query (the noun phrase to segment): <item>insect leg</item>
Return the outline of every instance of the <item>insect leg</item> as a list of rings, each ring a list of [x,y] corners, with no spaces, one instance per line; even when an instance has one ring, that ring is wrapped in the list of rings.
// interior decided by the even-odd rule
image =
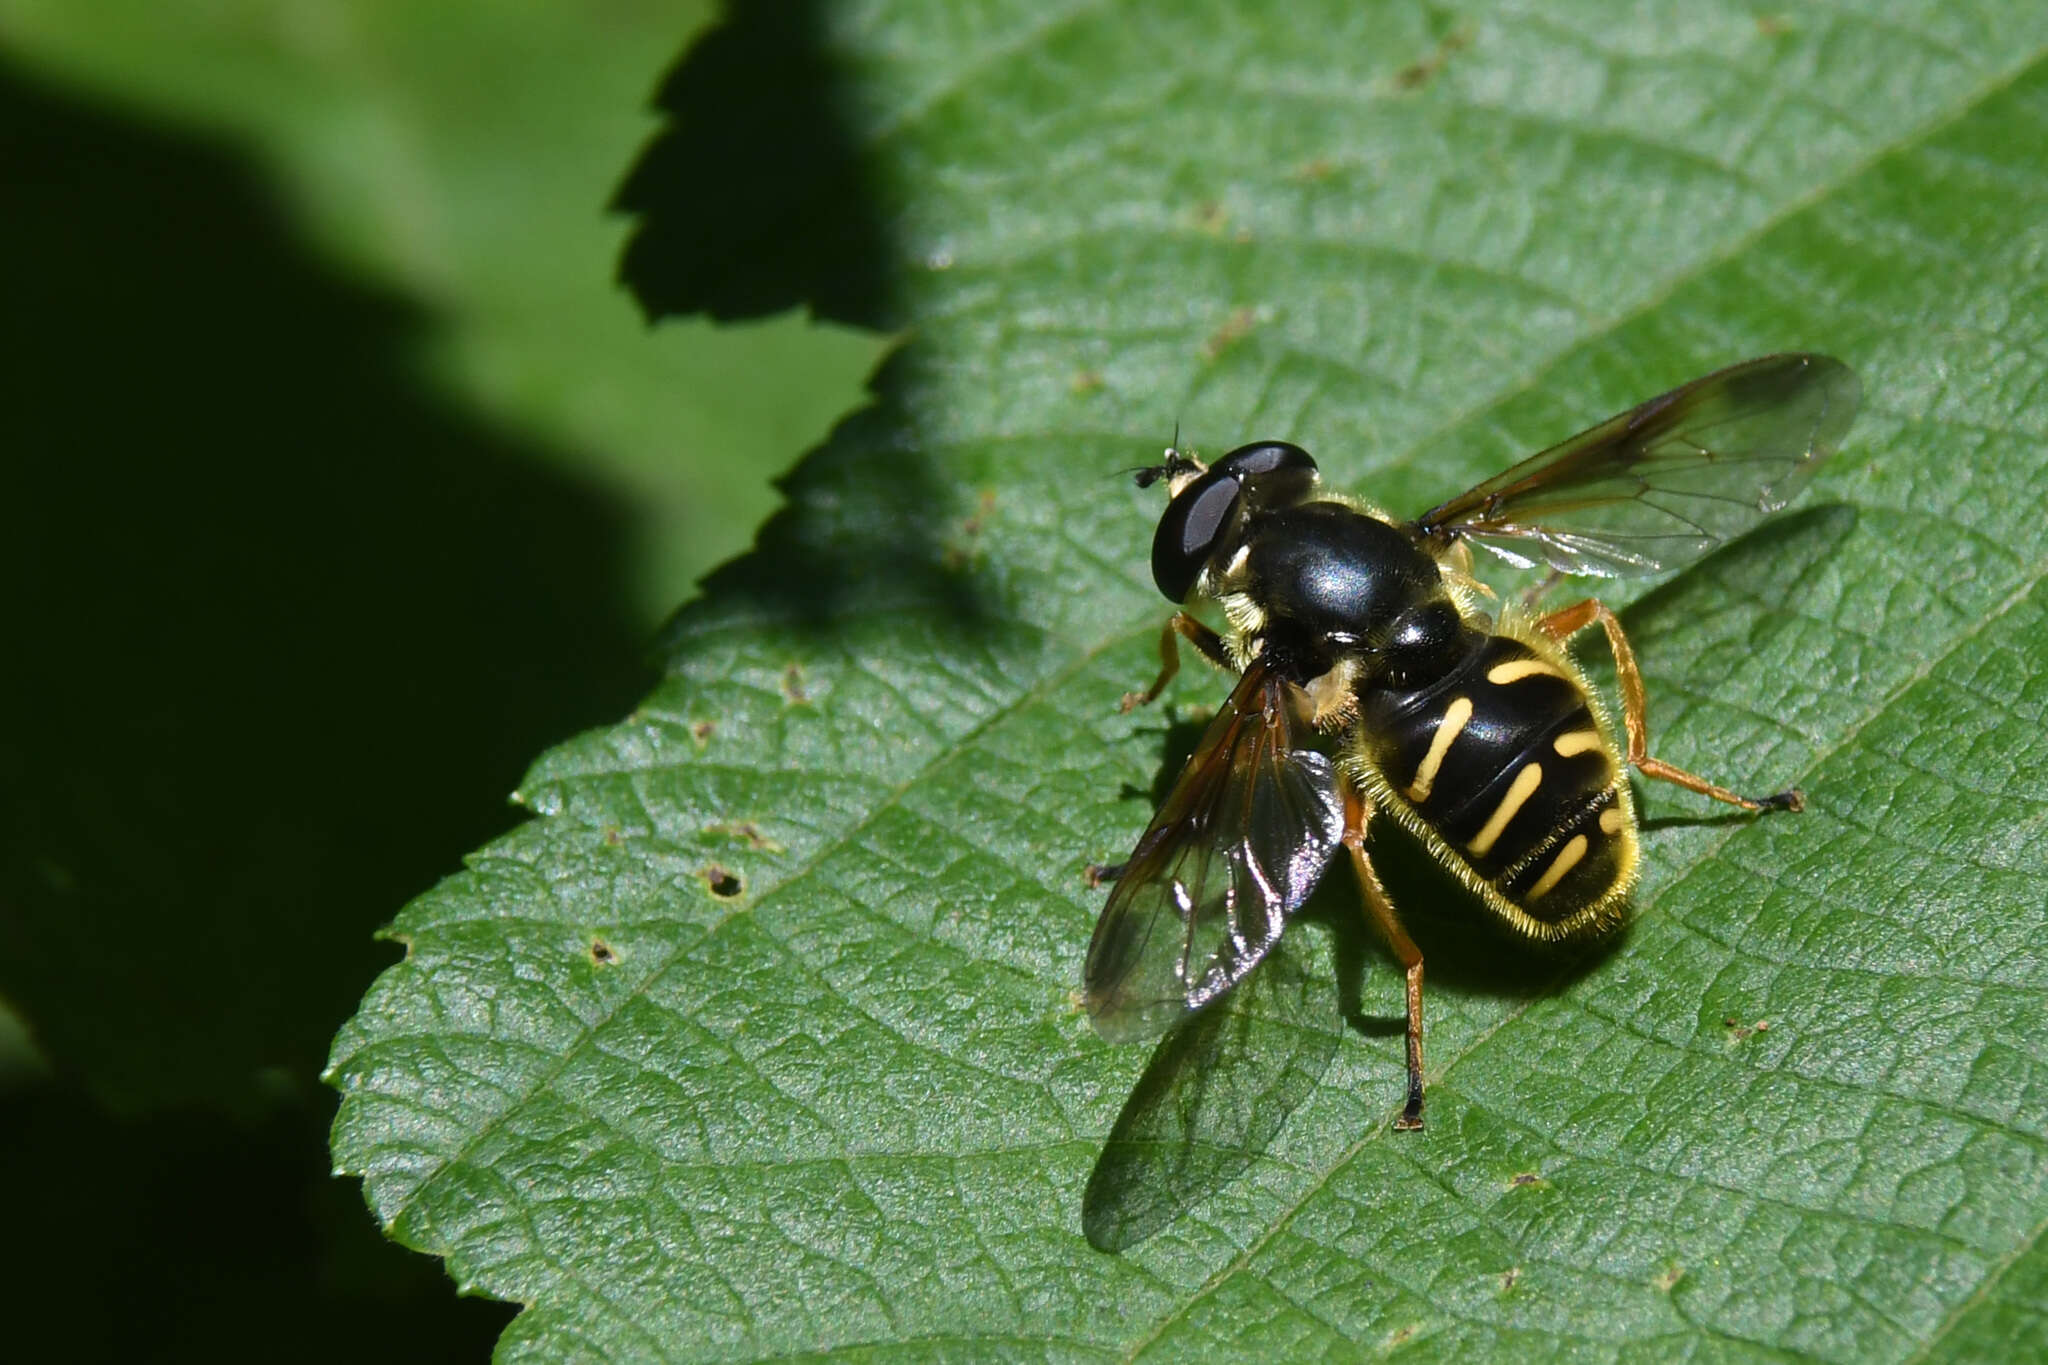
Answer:
[[[1125,713],[1153,702],[1179,669],[1179,654],[1175,638],[1176,634],[1185,638],[1212,663],[1224,668],[1232,667],[1220,636],[1196,618],[1184,612],[1176,612],[1168,621],[1160,636],[1161,671],[1149,689],[1125,693],[1120,704],[1120,711]]]
[[[1635,656],[1617,617],[1600,600],[1589,598],[1541,618],[1536,625],[1546,634],[1560,643],[1597,620],[1605,632],[1614,658],[1623,704],[1623,716],[1628,746],[1628,761],[1647,777],[1664,780],[1713,799],[1751,810],[1803,810],[1803,794],[1794,788],[1761,798],[1746,797],[1648,755],[1645,689]]]
[[[1088,864],[1083,871],[1084,879],[1089,889],[1095,889],[1106,883],[1113,882],[1121,878],[1129,866],[1129,861],[1113,864]]]
[[[1403,1112],[1394,1122],[1395,1130],[1410,1131],[1423,1128],[1422,996],[1423,956],[1406,932],[1365,851],[1364,834],[1373,812],[1365,796],[1348,780],[1344,783],[1345,827],[1342,840],[1351,855],[1363,895],[1368,920],[1374,925],[1405,970],[1407,1027],[1406,1032],[1407,1097]]]
[[[1533,611],[1537,605],[1565,576],[1560,570],[1552,569],[1544,578],[1524,591],[1521,598],[1521,604],[1524,610]]]

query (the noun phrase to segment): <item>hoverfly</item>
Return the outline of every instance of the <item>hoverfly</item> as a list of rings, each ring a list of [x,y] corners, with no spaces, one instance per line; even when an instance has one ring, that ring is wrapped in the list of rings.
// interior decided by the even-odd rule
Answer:
[[[1592,938],[1620,924],[1638,871],[1636,817],[1627,768],[1750,811],[1802,809],[1798,790],[1746,797],[1648,754],[1642,674],[1618,619],[1596,597],[1547,613],[1484,610],[1468,547],[1476,543],[1520,567],[1602,577],[1649,573],[1690,562],[1785,505],[1848,431],[1860,390],[1850,368],[1820,354],[1785,354],[1750,360],[1688,383],[1548,449],[1407,522],[1320,488],[1309,453],[1283,440],[1246,444],[1208,466],[1175,449],[1136,476],[1141,488],[1163,480],[1171,493],[1151,549],[1154,583],[1171,602],[1215,601],[1229,623],[1221,634],[1180,610],[1162,630],[1157,680],[1123,699],[1124,710],[1153,701],[1179,668],[1178,638],[1239,678],[1126,863],[1090,873],[1116,882],[1087,950],[1082,995],[1097,1032],[1114,1042],[1156,1034],[1232,989],[1266,956],[1343,847],[1356,871],[1367,916],[1406,971],[1407,1097],[1396,1128],[1422,1127],[1422,959],[1375,873],[1364,840],[1381,813],[1407,829],[1515,935],[1552,944]],[[1625,749],[1566,643],[1597,622],[1615,658]]]

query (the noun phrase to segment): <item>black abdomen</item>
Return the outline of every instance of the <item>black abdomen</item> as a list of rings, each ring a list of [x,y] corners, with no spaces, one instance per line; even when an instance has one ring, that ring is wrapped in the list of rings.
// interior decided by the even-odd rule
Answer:
[[[1580,683],[1529,646],[1509,636],[1490,636],[1448,675],[1416,691],[1369,689],[1361,694],[1360,742],[1394,794],[1409,804],[1480,880],[1539,922],[1556,925],[1611,892],[1634,869],[1633,831],[1617,790],[1620,778]]]

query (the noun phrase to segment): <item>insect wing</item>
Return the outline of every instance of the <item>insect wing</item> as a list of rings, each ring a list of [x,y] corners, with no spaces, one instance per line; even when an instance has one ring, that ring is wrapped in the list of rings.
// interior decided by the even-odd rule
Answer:
[[[1108,1136],[1082,1196],[1082,1227],[1092,1246],[1118,1252],[1145,1240],[1236,1179],[1270,1147],[1291,1114],[1314,1093],[1333,1058],[1339,1038],[1325,963],[1315,942],[1306,935],[1284,934],[1242,986],[1192,1016],[1156,1049]]]
[[[1341,842],[1344,812],[1333,766],[1324,754],[1294,747],[1290,689],[1254,661],[1208,729],[1133,853],[1097,923],[1083,971],[1084,1000],[1098,1033],[1114,1042],[1154,1035],[1236,985],[1273,948],[1290,914],[1306,900]]]
[[[1419,517],[1412,528],[1423,541],[1444,549],[1457,540],[1473,540],[1523,568],[1541,563],[1564,573],[1612,577],[1656,572],[1694,559],[1786,505],[1845,436],[1857,409],[1860,387],[1853,370],[1832,358],[1810,354],[1784,354],[1750,360],[1690,382],[1538,454]]]

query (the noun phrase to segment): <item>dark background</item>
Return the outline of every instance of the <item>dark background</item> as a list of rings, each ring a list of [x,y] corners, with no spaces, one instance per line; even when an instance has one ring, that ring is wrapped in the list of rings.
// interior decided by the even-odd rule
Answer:
[[[514,1308],[457,1295],[438,1263],[387,1243],[325,1151],[335,1098],[318,1081],[330,1037],[397,949],[374,936],[402,905],[515,819],[504,798],[547,744],[625,712],[651,680],[645,647],[659,618],[774,505],[769,480],[858,398],[875,340],[791,320],[745,330],[644,326],[664,312],[757,317],[817,299],[807,282],[713,299],[675,268],[631,297],[613,282],[629,226],[606,208],[687,224],[677,180],[734,174],[732,156],[650,136],[650,94],[687,119],[688,92],[770,49],[806,11],[781,5],[675,68],[706,13],[612,11],[565,38],[482,18],[467,65],[450,66],[394,4],[365,6],[350,58],[322,67],[258,11],[113,5],[91,17],[30,4],[0,36],[0,278],[5,278],[0,403],[7,416],[0,536],[8,603],[0,750],[0,1167],[22,1265],[10,1286],[12,1347],[46,1341],[67,1358],[481,1358]],[[657,226],[636,240],[639,266],[733,243],[662,239]],[[880,296],[851,287],[818,310],[851,322],[883,320]],[[443,239],[423,249],[402,232],[410,194],[425,194]],[[807,182],[827,175],[840,149],[812,144],[787,164]],[[405,138],[350,149],[345,131],[403,119]],[[557,107],[520,116],[497,95],[543,87]],[[794,89],[819,90],[814,59],[788,62]],[[787,263],[804,243],[769,234],[767,255]],[[419,259],[459,262],[423,289]],[[771,134],[820,127],[816,105]],[[791,183],[739,187],[771,204]],[[356,197],[395,184],[391,205]]]

